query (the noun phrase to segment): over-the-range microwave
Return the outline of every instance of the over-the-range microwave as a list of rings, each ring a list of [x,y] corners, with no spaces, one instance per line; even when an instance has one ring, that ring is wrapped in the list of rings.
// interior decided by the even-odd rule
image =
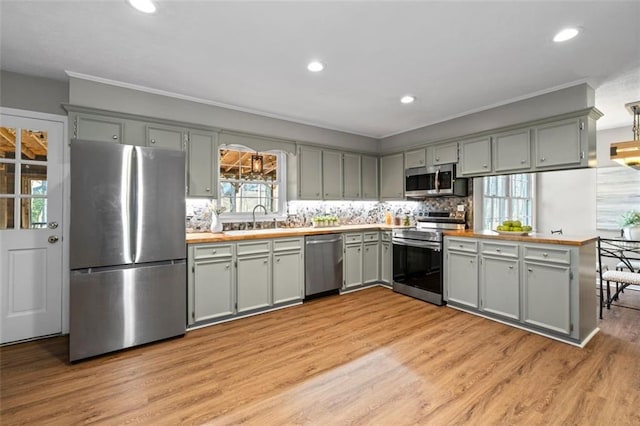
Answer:
[[[463,197],[468,195],[468,183],[467,178],[456,178],[456,164],[445,164],[436,166],[410,168],[405,170],[405,194],[407,198],[421,198],[443,196],[459,196]]]

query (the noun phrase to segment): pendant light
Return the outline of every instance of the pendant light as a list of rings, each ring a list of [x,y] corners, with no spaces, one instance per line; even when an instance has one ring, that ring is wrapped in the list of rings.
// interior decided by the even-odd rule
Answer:
[[[262,177],[263,173],[263,169],[264,163],[263,156],[257,152],[251,156],[251,174],[255,176]]]
[[[629,141],[617,142],[611,144],[610,149],[610,156],[611,160],[615,161],[622,165],[640,170],[640,101],[636,101],[625,105],[628,110],[633,114],[633,125],[632,129],[633,133],[633,140]]]

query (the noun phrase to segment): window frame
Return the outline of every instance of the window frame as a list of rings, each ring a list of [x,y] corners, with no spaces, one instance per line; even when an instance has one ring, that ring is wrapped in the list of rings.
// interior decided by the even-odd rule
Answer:
[[[287,153],[279,150],[266,150],[258,152],[278,156],[278,169],[277,173],[278,179],[274,182],[278,184],[278,213],[269,213],[265,215],[262,209],[256,210],[255,215],[256,222],[267,222],[275,220],[282,220],[287,217],[286,207],[287,205],[287,193],[286,189],[287,179]],[[253,212],[234,212],[224,211],[219,216],[222,223],[253,221]],[[216,207],[222,207],[222,182],[238,181],[234,179],[225,179],[220,176],[220,168],[218,164],[217,173],[218,197],[216,201]],[[240,145],[219,145],[217,152],[218,158],[217,165],[219,162],[220,150],[224,149],[241,151],[246,152],[256,152],[254,149]]]
[[[474,178],[473,185],[474,190],[473,201],[474,208],[473,211],[473,226],[475,230],[483,231],[484,230],[493,230],[484,228],[484,202],[485,198],[484,193],[484,177]],[[531,222],[532,232],[537,232],[537,175],[534,173],[513,173],[515,174],[503,175],[499,175],[485,176],[488,177],[507,176],[510,181],[511,176],[520,175],[526,175],[530,176],[530,192],[531,196],[529,198],[531,201]],[[508,200],[512,197],[509,196],[505,197],[500,197]]]

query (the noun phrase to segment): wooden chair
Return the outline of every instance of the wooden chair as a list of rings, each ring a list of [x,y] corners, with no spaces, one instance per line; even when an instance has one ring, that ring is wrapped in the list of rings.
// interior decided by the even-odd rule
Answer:
[[[607,309],[610,309],[611,303],[619,298],[619,295],[630,285],[640,285],[640,241],[634,241],[618,239],[603,238],[599,238],[598,243],[598,267],[600,282],[599,290],[600,296],[600,305],[599,316],[602,320],[603,307],[606,303]],[[615,270],[609,270],[607,265],[603,263],[608,259],[613,259],[617,260]],[[616,289],[612,295],[610,284],[613,281],[616,285]],[[606,300],[604,296],[603,286],[606,282]]]

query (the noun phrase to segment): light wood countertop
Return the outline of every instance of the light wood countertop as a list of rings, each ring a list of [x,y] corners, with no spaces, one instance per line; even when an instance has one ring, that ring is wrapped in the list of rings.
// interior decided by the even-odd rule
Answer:
[[[344,225],[333,227],[326,227],[316,228],[312,227],[292,228],[284,228],[253,230],[235,231],[227,231],[220,233],[212,233],[204,232],[186,234],[186,240],[187,244],[225,242],[269,238],[294,237],[334,233],[354,232],[386,230],[390,230],[400,228],[406,228],[408,227],[380,224],[364,224],[360,225]]]
[[[556,235],[537,233],[532,233],[527,236],[511,235],[502,235],[492,231],[479,231],[468,230],[464,231],[445,231],[443,235],[451,237],[458,237],[479,238],[512,241],[526,242],[548,244],[552,244],[576,246],[582,246],[596,241],[599,237],[595,236],[585,236]]]

